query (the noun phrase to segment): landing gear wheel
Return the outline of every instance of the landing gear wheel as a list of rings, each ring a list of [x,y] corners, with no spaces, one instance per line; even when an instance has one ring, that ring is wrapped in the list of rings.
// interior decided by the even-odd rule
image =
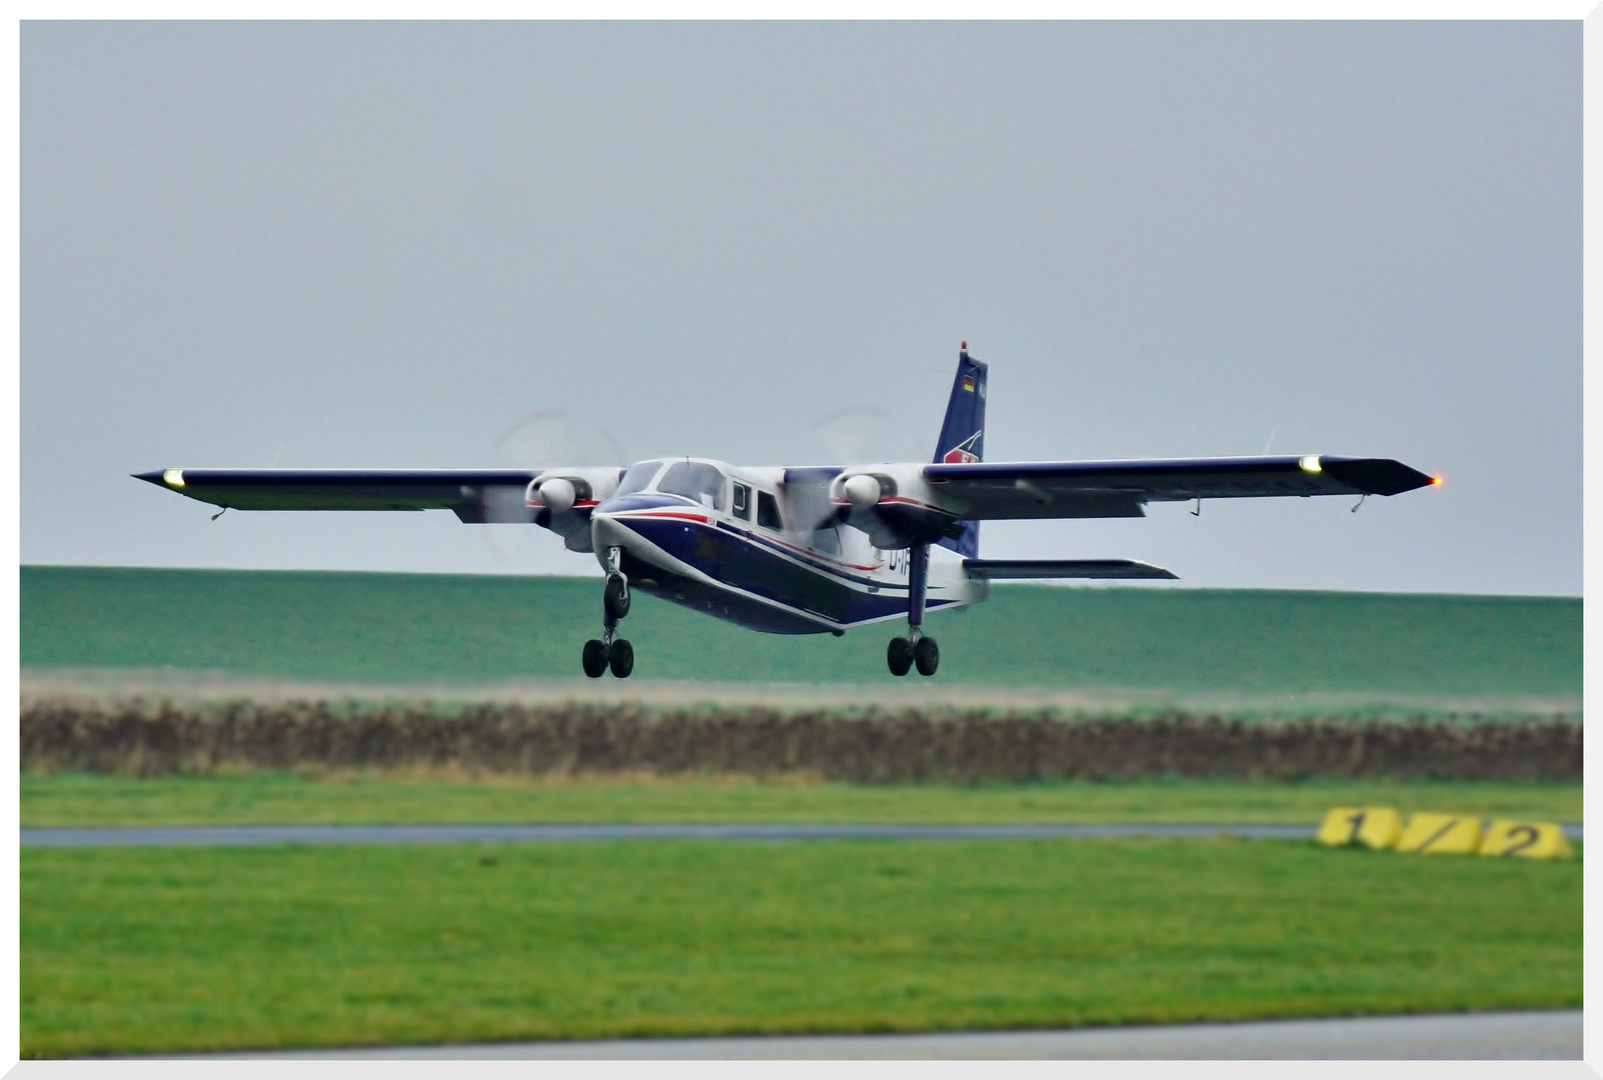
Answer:
[[[600,678],[608,668],[608,651],[606,646],[601,640],[591,639],[584,644],[582,655],[583,672],[590,678]]]
[[[887,663],[890,671],[894,676],[901,677],[906,675],[911,668],[914,658],[914,650],[910,643],[904,638],[898,637],[890,640],[887,650]]]
[[[634,653],[631,643],[624,639],[615,639],[612,644],[608,656],[612,673],[616,678],[626,678],[631,674],[634,660]]]
[[[931,676],[936,673],[939,663],[939,650],[935,639],[927,637],[921,637],[913,646],[912,650],[914,662],[920,674],[924,676]]]
[[[614,573],[607,577],[604,589],[604,607],[606,612],[613,620],[623,619],[629,612],[631,600],[626,581],[622,575]]]

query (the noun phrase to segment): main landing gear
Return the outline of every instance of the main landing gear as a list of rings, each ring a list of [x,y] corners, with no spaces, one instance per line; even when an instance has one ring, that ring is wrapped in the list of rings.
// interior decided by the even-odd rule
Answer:
[[[633,671],[634,651],[630,641],[616,636],[618,623],[630,610],[630,596],[626,577],[615,568],[607,576],[603,597],[603,635],[601,639],[589,639],[582,649],[582,664],[584,672],[589,678],[600,678],[609,668],[616,678],[627,678]],[[616,553],[610,562],[616,568]]]
[[[915,666],[922,676],[931,676],[936,673],[939,663],[939,650],[936,640],[923,635],[922,628],[927,584],[929,548],[927,544],[918,544],[910,548],[908,634],[890,640],[887,650],[887,662],[890,672],[897,677],[905,676]]]

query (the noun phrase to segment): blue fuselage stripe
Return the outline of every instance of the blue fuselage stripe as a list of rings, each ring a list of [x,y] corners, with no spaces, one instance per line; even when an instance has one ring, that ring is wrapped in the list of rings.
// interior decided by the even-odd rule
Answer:
[[[843,572],[826,563],[721,522],[702,524],[675,518],[640,516],[617,519],[668,555],[729,588],[721,588],[629,556],[624,569],[634,583],[651,594],[757,629],[781,633],[814,633],[895,616],[907,611],[907,586]],[[929,608],[945,607],[954,601],[933,599]],[[752,601],[731,590],[739,590],[768,602]]]

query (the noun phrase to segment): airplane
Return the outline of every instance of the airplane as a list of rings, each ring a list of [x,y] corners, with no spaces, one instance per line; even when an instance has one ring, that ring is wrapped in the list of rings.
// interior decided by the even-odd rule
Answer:
[[[981,559],[978,526],[984,520],[1142,517],[1150,503],[1241,497],[1390,496],[1442,482],[1395,460],[1312,455],[1114,461],[986,462],[983,456],[988,366],[970,355],[964,341],[933,461],[829,466],[737,466],[706,458],[660,456],[627,466],[473,470],[165,469],[133,474],[136,478],[227,510],[453,511],[462,523],[531,523],[559,535],[569,551],[594,554],[604,572],[601,636],[584,642],[580,663],[586,676],[628,678],[634,667],[634,646],[617,633],[635,589],[757,631],[778,634],[845,633],[847,629],[905,619],[906,630],[889,639],[886,657],[892,675],[935,675],[940,657],[937,641],[922,630],[926,612],[970,606],[988,598],[990,581],[1002,579],[1175,579],[1169,570],[1132,560]]]

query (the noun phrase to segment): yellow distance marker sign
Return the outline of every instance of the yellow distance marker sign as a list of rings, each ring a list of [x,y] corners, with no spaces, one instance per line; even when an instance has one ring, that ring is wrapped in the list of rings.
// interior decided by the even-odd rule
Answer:
[[[1515,857],[1537,859],[1560,859],[1573,857],[1573,849],[1563,834],[1561,826],[1555,823],[1522,822],[1499,820],[1493,822],[1481,845],[1480,855],[1491,857]]]
[[[1482,838],[1481,818],[1434,813],[1419,812],[1412,815],[1395,848],[1401,852],[1428,854],[1475,854],[1480,849]]]
[[[1318,842],[1330,846],[1360,845],[1376,850],[1390,848],[1396,844],[1402,831],[1400,816],[1395,809],[1387,807],[1349,808],[1337,807],[1328,812],[1317,835]]]

